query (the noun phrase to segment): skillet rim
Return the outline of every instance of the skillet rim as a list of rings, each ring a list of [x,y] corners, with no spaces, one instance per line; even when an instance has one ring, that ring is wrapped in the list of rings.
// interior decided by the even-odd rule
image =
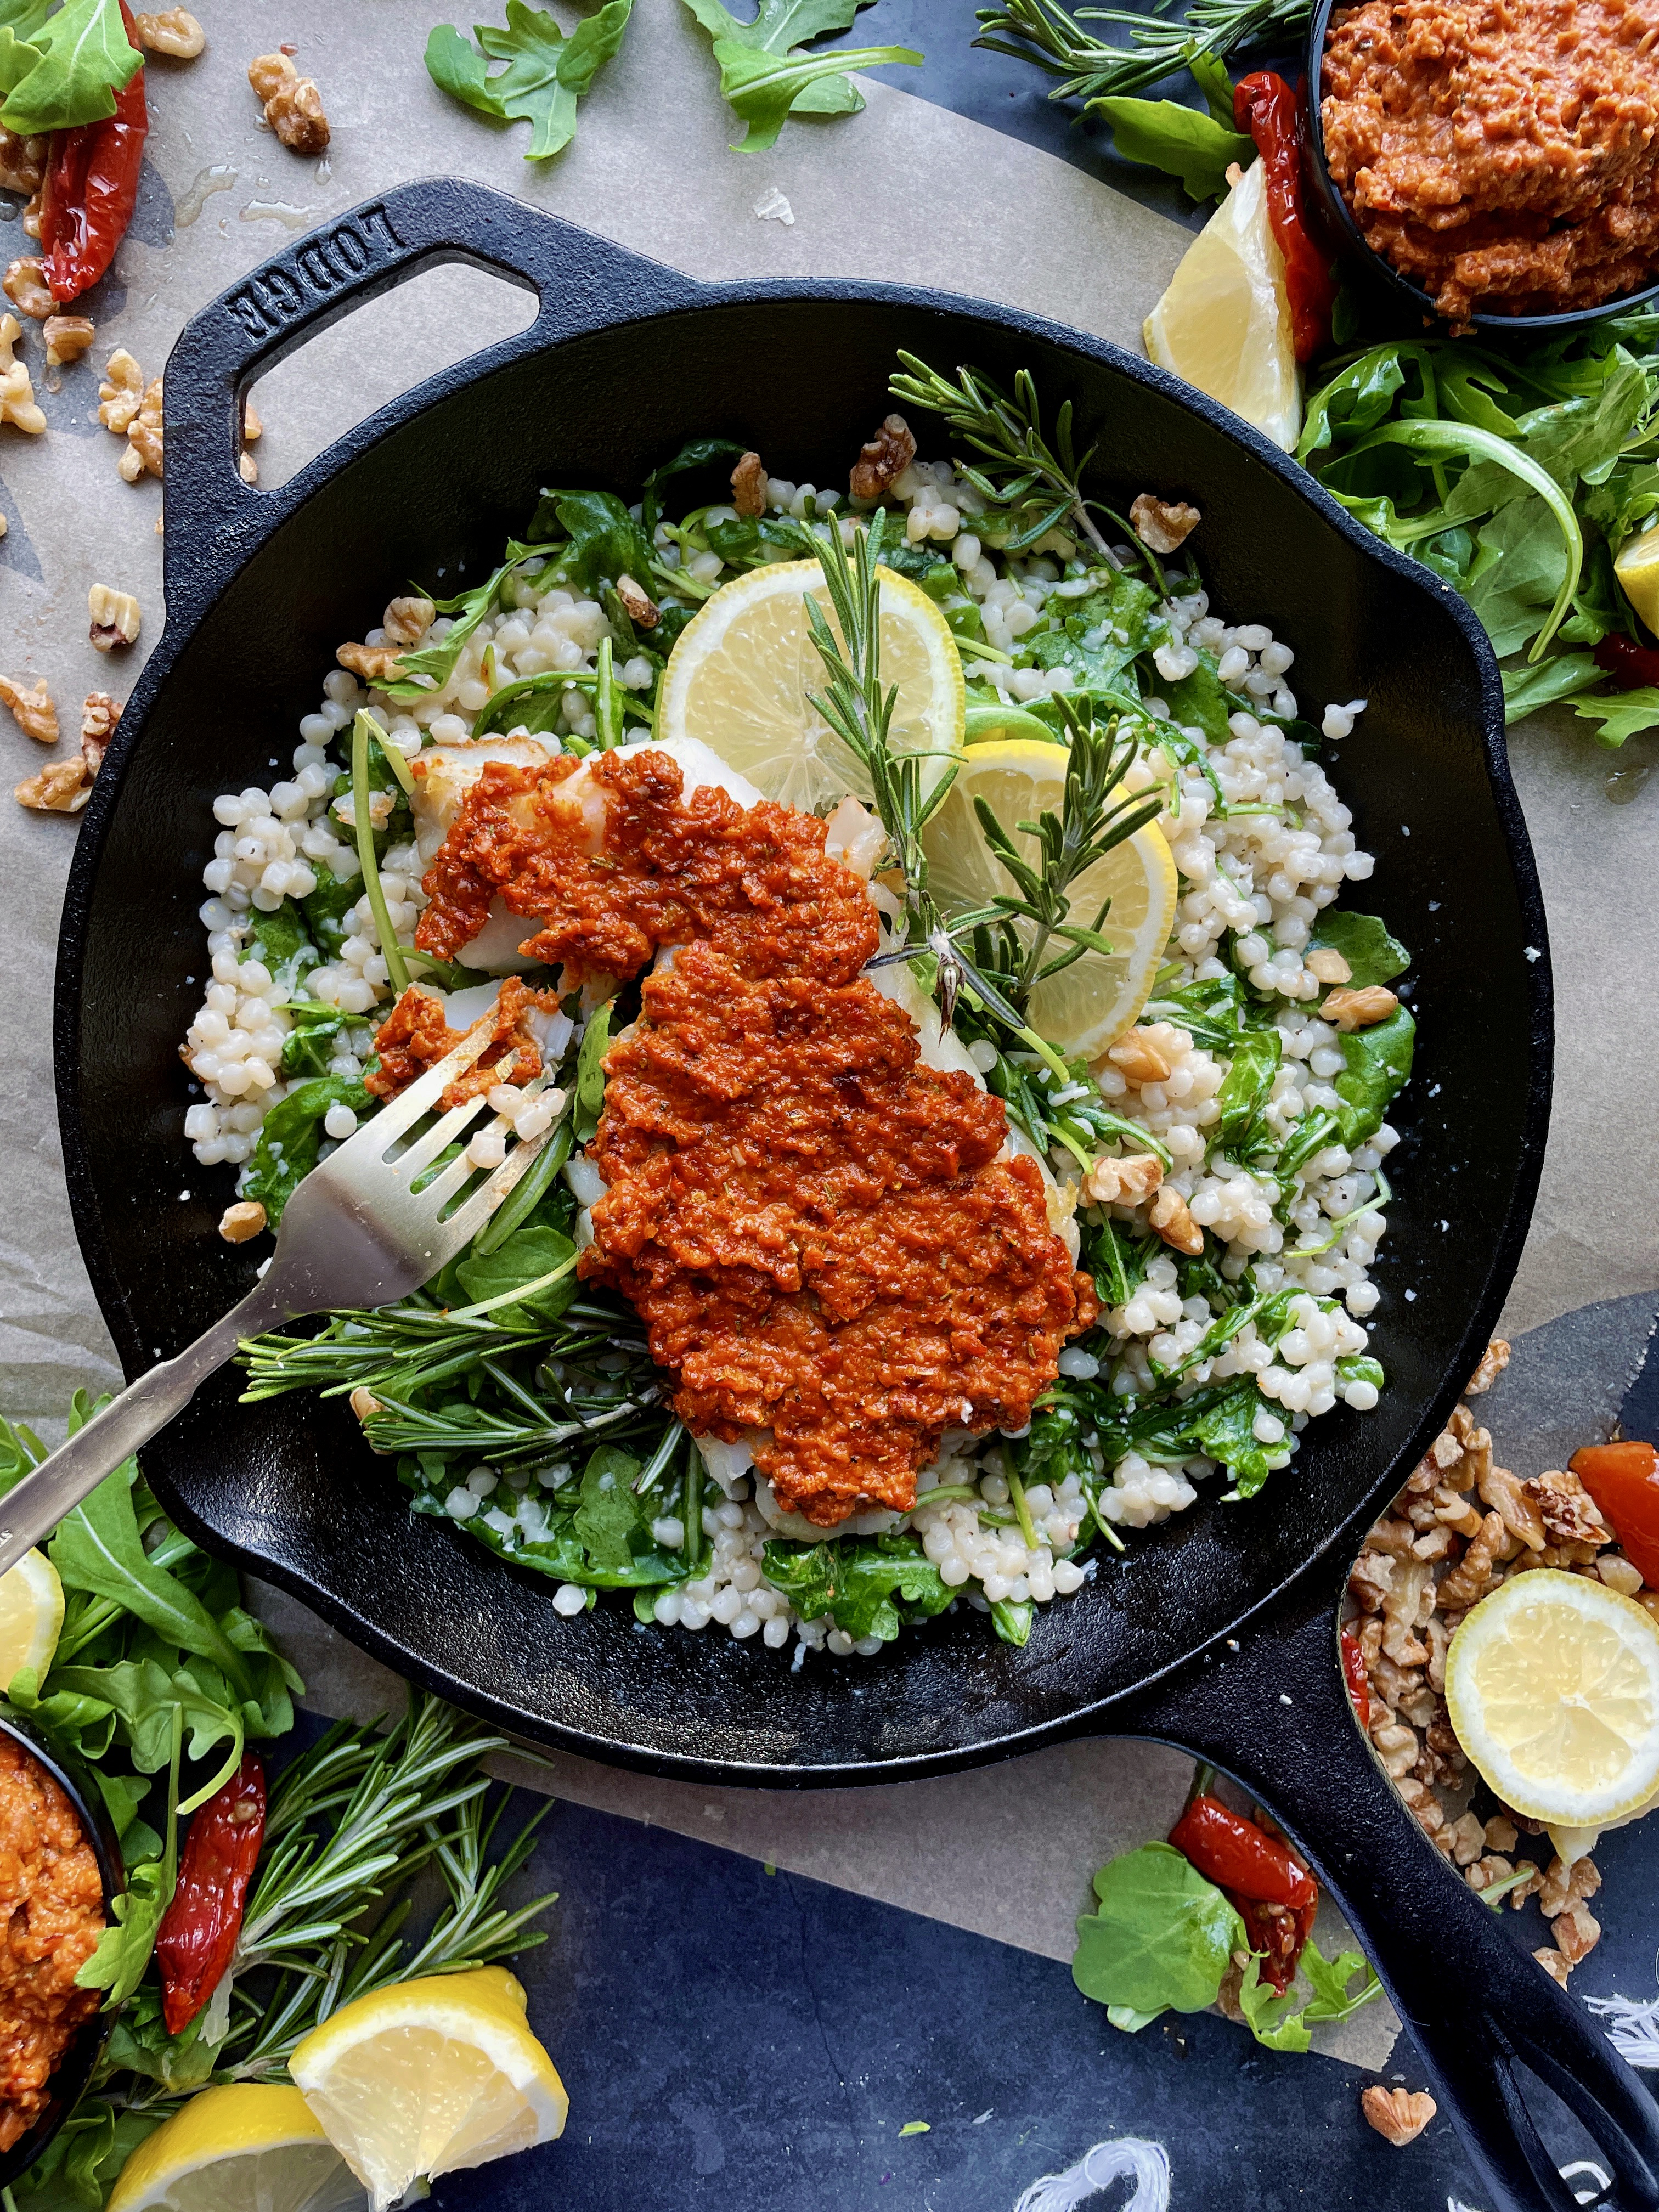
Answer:
[[[845,1787],[963,1771],[1084,1734],[1109,1733],[1112,1710],[1139,1701],[1249,1623],[1256,1626],[1358,1534],[1462,1396],[1465,1352],[1491,1332],[1515,1273],[1535,1203],[1547,1133],[1553,1069],[1553,981],[1541,885],[1507,758],[1498,663],[1477,617],[1448,583],[1363,528],[1280,448],[1207,397],[1109,341],[1024,311],[939,289],[846,279],[703,283],[480,186],[465,191],[594,246],[671,286],[639,312],[581,313],[548,335],[543,322],[441,371],[389,401],[260,500],[270,502],[228,565],[217,550],[207,564],[223,570],[204,591],[197,571],[179,572],[179,604],[137,681],[101,775],[85,813],[64,896],[52,1021],[56,1088],[71,1215],[94,1293],[127,1372],[140,1372],[143,1348],[106,1244],[79,1097],[78,1030],[91,894],[121,777],[156,692],[223,591],[272,536],[343,470],[435,403],[484,382],[498,368],[604,333],[730,306],[844,301],[954,315],[1062,349],[1147,387],[1205,422],[1261,464],[1361,555],[1449,611],[1474,659],[1480,695],[1480,743],[1498,827],[1507,853],[1526,941],[1539,951],[1527,974],[1528,1081],[1510,1197],[1485,1284],[1441,1387],[1429,1397],[1407,1443],[1352,1509],[1318,1537],[1288,1574],[1216,1631],[1132,1684],[1056,1717],[957,1747],[809,1766],[697,1756],[619,1741],[514,1707],[406,1651],[391,1635],[286,1565],[224,1538],[182,1504],[164,1478],[159,1486],[171,1514],[191,1538],[303,1601],[351,1641],[400,1674],[514,1734],[583,1756],[677,1779],[777,1787]],[[398,272],[398,282],[440,260],[465,260],[526,282],[485,252],[445,246],[419,256]],[[179,348],[226,302],[226,293],[191,319]]]

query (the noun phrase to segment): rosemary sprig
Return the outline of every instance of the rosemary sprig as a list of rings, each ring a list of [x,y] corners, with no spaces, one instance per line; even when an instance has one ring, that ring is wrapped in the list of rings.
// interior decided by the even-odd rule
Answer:
[[[1100,933],[1110,903],[1103,902],[1091,925],[1072,923],[1070,891],[1081,875],[1158,815],[1164,801],[1161,789],[1130,795],[1123,781],[1140,754],[1140,742],[1120,717],[1098,726],[1091,697],[1054,696],[1066,726],[1069,757],[1061,814],[1044,810],[1036,822],[1020,822],[1017,829],[1039,842],[1036,862],[1028,861],[986,799],[976,796],[974,806],[988,845],[1017,886],[1018,895],[999,894],[983,907],[951,920],[951,939],[988,927],[1002,956],[998,974],[1010,1000],[1022,1011],[1034,988],[1071,965],[1090,950],[1109,955],[1114,947]],[[1057,937],[1069,948],[1050,960],[1048,948]]]
[[[1054,0],[1003,0],[1002,5],[977,11],[983,31],[974,45],[1030,62],[1061,80],[1049,96],[1056,100],[1133,94],[1206,56],[1220,58],[1271,36],[1288,43],[1306,27],[1311,12],[1310,0],[1193,0],[1183,18],[1165,21],[1121,9],[1085,7],[1073,15]],[[1121,44],[1093,37],[1082,27],[1085,20],[1127,27],[1128,40]]]

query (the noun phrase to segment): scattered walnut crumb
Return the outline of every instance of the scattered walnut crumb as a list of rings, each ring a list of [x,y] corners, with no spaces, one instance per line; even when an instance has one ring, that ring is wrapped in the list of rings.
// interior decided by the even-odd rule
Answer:
[[[1304,964],[1319,982],[1331,985],[1345,984],[1351,981],[1352,970],[1346,959],[1334,947],[1317,947],[1307,955]]]
[[[1388,1018],[1396,1009],[1400,1002],[1396,994],[1382,986],[1373,985],[1357,989],[1340,989],[1331,992],[1320,1009],[1323,1018],[1334,1023],[1339,1030],[1348,1032],[1374,1025]]]
[[[79,315],[54,313],[47,317],[43,326],[46,363],[49,368],[64,367],[81,358],[89,349],[95,337],[95,327],[91,319]]]
[[[29,199],[21,217],[21,226],[25,234],[37,242],[40,241],[43,191],[38,189]]]
[[[372,687],[395,677],[404,647],[396,645],[371,646],[348,641],[337,649],[337,659],[339,665],[358,676]]]
[[[1542,1947],[1534,1950],[1533,1956],[1544,1970],[1564,1989],[1567,1986],[1570,1964],[1562,1953],[1553,1947]]]
[[[70,813],[81,811],[90,794],[90,781],[83,758],[78,754],[47,764],[40,772],[15,787],[15,796],[19,804],[33,810]]]
[[[0,315],[0,426],[9,422],[30,435],[39,435],[46,427],[46,416],[35,401],[32,380],[27,364],[15,359],[13,348],[22,335],[21,326],[13,314]]]
[[[1085,1200],[1097,1204],[1134,1203],[1152,1194],[1161,1187],[1164,1170],[1158,1157],[1150,1153],[1117,1158],[1103,1157],[1097,1161],[1082,1179],[1082,1190]]]
[[[1201,514],[1196,507],[1186,503],[1166,503],[1148,492],[1137,495],[1129,510],[1129,521],[1139,541],[1153,553],[1161,556],[1175,553],[1201,521]]]
[[[205,35],[200,22],[184,8],[175,7],[159,13],[139,14],[133,20],[139,44],[148,50],[172,58],[185,60],[197,58],[205,48]]]
[[[730,480],[734,508],[740,516],[755,519],[765,514],[768,501],[768,478],[764,465],[758,453],[750,450],[744,454],[732,470]]]
[[[82,709],[81,730],[82,753],[92,777],[100,769],[107,746],[120,716],[121,705],[107,692],[94,692],[87,696]]]
[[[1498,1512],[1488,1512],[1483,1519],[1480,1532],[1471,1539],[1462,1560],[1447,1575],[1439,1587],[1439,1602],[1449,1610],[1465,1611],[1484,1595],[1494,1583],[1494,1555],[1505,1536],[1505,1527]]]
[[[60,732],[56,708],[46,678],[38,678],[32,690],[27,690],[15,680],[0,675],[0,702],[8,708],[22,731],[39,743],[48,745],[55,744]]]
[[[124,437],[140,411],[144,394],[144,379],[138,362],[123,347],[109,356],[100,387],[99,420],[108,430]]]
[[[157,376],[146,386],[138,411],[128,426],[128,444],[118,465],[120,476],[129,483],[137,483],[145,473],[159,477],[163,475],[163,399],[162,380]]]
[[[0,282],[0,287],[20,313],[40,321],[53,314],[58,303],[46,281],[43,261],[38,257],[18,257],[9,262]]]
[[[1492,1815],[1486,1823],[1486,1840],[1490,1850],[1502,1853],[1511,1852],[1518,1841],[1518,1832],[1513,1821],[1504,1814]]]
[[[1512,1350],[1508,1341],[1496,1338],[1491,1340],[1466,1388],[1466,1395],[1472,1396],[1486,1394],[1510,1363]]]
[[[1129,1081],[1138,1085],[1166,1081],[1171,1072],[1170,1061],[1151,1034],[1142,1027],[1132,1028],[1108,1048],[1105,1057]]]
[[[101,584],[94,584],[88,592],[89,641],[98,650],[104,653],[132,645],[140,635],[141,609],[136,596]]]
[[[1607,1587],[1626,1596],[1636,1597],[1644,1587],[1642,1572],[1631,1560],[1617,1553],[1604,1553],[1595,1561],[1598,1578]]]
[[[46,136],[24,137],[0,126],[0,188],[27,197],[37,193],[42,183],[48,143]]]
[[[849,493],[853,500],[872,502],[883,497],[915,459],[917,441],[904,418],[896,413],[888,415],[872,438],[864,444],[849,475]]]
[[[1202,1253],[1204,1243],[1202,1230],[1194,1221],[1185,1200],[1171,1185],[1162,1185],[1153,1200],[1149,1218],[1161,1239],[1172,1248],[1195,1257]]]
[[[236,1243],[249,1240],[264,1229],[267,1218],[266,1210],[262,1202],[243,1200],[227,1208],[219,1223],[219,1234],[225,1241]]]
[[[287,53],[279,52],[258,57],[248,67],[248,81],[264,106],[264,118],[285,147],[301,155],[320,155],[330,143],[330,129],[315,82],[300,76]]]
[[[251,485],[257,485],[258,479],[258,464],[246,448],[263,434],[263,424],[250,398],[245,398],[243,404],[242,441],[243,448],[238,458],[238,469],[243,481]]]
[[[1402,2087],[1389,2088],[1376,2083],[1364,2089],[1361,2099],[1362,2112],[1368,2123],[1394,2147],[1403,2147],[1414,2140],[1437,2115],[1437,2105],[1427,2092],[1410,2092]]]
[[[617,580],[617,592],[623,610],[636,627],[647,629],[656,627],[660,620],[660,610],[648,594],[630,574],[622,574]]]

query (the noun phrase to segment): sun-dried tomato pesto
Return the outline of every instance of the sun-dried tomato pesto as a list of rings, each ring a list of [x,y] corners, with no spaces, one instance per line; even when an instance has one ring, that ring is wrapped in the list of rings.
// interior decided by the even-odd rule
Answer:
[[[76,1988],[75,1977],[93,1951],[105,1926],[100,1876],[94,1855],[69,1797],[40,1764],[10,1739],[0,1738],[0,2153],[10,2148],[39,2119],[49,2099],[51,2078],[76,2033],[101,2002],[99,1991]]]
[[[749,1438],[781,1505],[828,1528],[866,1502],[905,1508],[946,1426],[1020,1426],[1055,1372],[1061,1343],[1094,1317],[1093,1293],[1049,1227],[1042,1172],[1030,1158],[1000,1158],[1008,1136],[1003,1106],[965,1073],[924,1066],[911,1019],[860,972],[878,944],[878,921],[860,877],[825,854],[823,822],[770,801],[745,810],[711,787],[684,801],[679,766],[649,750],[597,760],[577,799],[563,790],[577,763],[561,758],[540,770],[487,766],[428,872],[418,945],[449,957],[477,933],[495,896],[537,927],[526,949],[577,979],[635,975],[662,945],[675,957],[643,981],[641,1017],[610,1049],[604,1115],[589,1152],[607,1182],[580,1272],[619,1289],[646,1322],[653,1358],[678,1380],[674,1407],[695,1434]]]

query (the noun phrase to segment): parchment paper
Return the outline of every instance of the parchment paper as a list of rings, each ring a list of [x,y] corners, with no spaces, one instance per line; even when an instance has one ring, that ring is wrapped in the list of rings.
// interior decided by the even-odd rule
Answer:
[[[150,164],[135,225],[99,300],[94,353],[43,398],[52,424],[40,441],[0,432],[0,648],[8,673],[48,676],[70,732],[88,689],[126,690],[161,625],[157,483],[119,481],[120,442],[96,425],[96,369],[118,343],[155,374],[182,324],[200,303],[299,229],[412,174],[465,173],[701,275],[864,275],[930,283],[1036,310],[1133,345],[1188,234],[1049,156],[876,82],[860,118],[788,128],[774,153],[738,157],[703,38],[673,0],[639,0],[626,48],[583,106],[575,146],[541,171],[521,161],[522,128],[499,133],[439,96],[421,66],[432,0],[289,0],[286,7],[202,3],[210,48],[195,64],[152,64]],[[1651,1318],[1659,1269],[1647,1207],[1628,1202],[1659,1127],[1659,1052],[1646,998],[1659,947],[1646,883],[1658,792],[1618,809],[1602,793],[1603,760],[1566,719],[1518,732],[1514,755],[1550,901],[1562,1020],[1560,1089],[1543,1200],[1510,1311],[1515,1327],[1532,1326],[1595,1299],[1628,1293],[1610,1364],[1589,1330],[1585,1360],[1615,1407]],[[1187,1786],[1187,1763],[1154,1747],[1093,1741],[941,1783],[797,1797],[655,1784],[569,1758],[517,1771],[526,1784],[668,1826],[1055,1957],[1067,1957],[1091,1873],[1111,1853],[1166,1828]],[[58,907],[75,824],[0,804],[10,987],[0,1000],[0,1406],[55,1434],[71,1389],[111,1389],[120,1381],[74,1244],[63,1187],[50,1081],[50,992]],[[526,321],[526,296],[472,271],[442,270],[422,278],[306,346],[258,387],[263,479],[276,483],[384,398]],[[371,1713],[397,1701],[397,1685],[290,1600],[260,1586],[259,1606],[306,1674],[318,1710]],[[319,84],[335,133],[326,164],[297,159],[265,131],[244,76],[247,59],[282,39]],[[137,592],[146,627],[136,653],[113,664],[86,644],[86,590],[96,580]],[[1333,2045],[1358,2063],[1382,2064],[1395,2025],[1375,2007]],[[15,781],[40,766],[40,752],[0,716],[0,767]],[[793,225],[755,215],[772,191],[787,198]],[[39,338],[27,348],[40,389]]]

